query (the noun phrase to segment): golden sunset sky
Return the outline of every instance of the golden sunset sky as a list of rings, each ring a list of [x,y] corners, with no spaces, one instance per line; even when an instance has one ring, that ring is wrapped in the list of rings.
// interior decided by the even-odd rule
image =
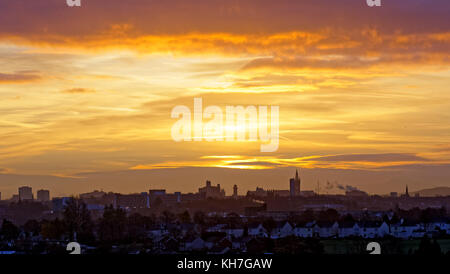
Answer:
[[[406,183],[413,189],[450,185],[450,2],[443,0],[384,1],[381,8],[368,8],[364,0],[271,1],[265,0],[159,0],[82,0],[82,8],[68,8],[64,0],[0,0],[0,189],[4,198],[16,192],[19,185],[49,188],[55,196],[99,189],[126,192],[146,191],[150,187],[163,187],[171,191],[196,191],[206,178],[222,185],[230,193],[232,185],[237,183],[242,193],[257,186],[288,189],[287,179],[300,167],[304,188],[313,189],[318,180],[351,184],[373,193],[402,192]],[[193,108],[193,97],[202,97],[204,105],[276,105],[280,107],[280,144],[277,153],[260,153],[260,142],[173,142],[170,129],[175,121],[169,116],[173,107],[183,105]]]

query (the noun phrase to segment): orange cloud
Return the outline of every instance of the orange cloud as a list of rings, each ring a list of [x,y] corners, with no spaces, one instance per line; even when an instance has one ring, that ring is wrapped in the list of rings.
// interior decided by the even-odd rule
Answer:
[[[33,82],[38,81],[42,79],[41,76],[36,74],[32,72],[17,72],[15,73],[0,73],[0,83],[5,84],[19,84]]]
[[[56,0],[33,1],[18,0],[5,3],[0,11],[0,41],[44,47],[98,51],[108,49],[125,49],[143,53],[168,53],[177,55],[196,54],[250,55],[274,58],[269,65],[267,59],[265,65],[289,67],[317,67],[330,66],[334,68],[363,67],[378,64],[407,63],[449,64],[450,37],[448,15],[450,11],[450,2],[441,0],[431,0],[425,3],[419,0],[410,0],[407,8],[399,1],[392,1],[376,11],[367,7],[363,2],[345,4],[332,0],[322,0],[320,5],[305,1],[288,1],[248,0],[244,1],[210,0],[199,0],[189,4],[182,0],[172,0],[153,2],[134,0],[124,2],[120,0],[108,0],[108,10],[101,1],[92,1],[76,9],[66,8],[64,1]],[[342,56],[343,60],[327,60],[301,59],[305,57]],[[45,12],[45,20],[39,15]]]
[[[450,163],[449,161],[436,159],[434,160],[407,153],[386,153],[382,154],[352,154],[330,155],[317,155],[293,158],[287,158],[280,156],[271,157],[263,156],[204,156],[197,160],[193,161],[183,161],[136,165],[129,169],[136,170],[171,168],[198,167],[214,167],[238,169],[270,169],[295,166],[310,169],[318,168],[319,169],[338,169],[369,170],[382,170],[388,168],[401,168],[406,166],[417,165],[446,165]]]
[[[71,88],[73,89],[68,89],[61,91],[62,93],[77,94],[90,93],[94,93],[95,91],[94,89],[78,88]]]

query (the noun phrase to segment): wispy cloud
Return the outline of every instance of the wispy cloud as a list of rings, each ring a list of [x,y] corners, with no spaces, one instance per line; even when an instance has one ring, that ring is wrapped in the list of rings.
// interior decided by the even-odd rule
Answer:
[[[33,72],[28,72],[24,71],[26,72],[5,73],[0,73],[0,83],[3,84],[19,84],[24,83],[35,82],[41,80],[42,78],[41,76]]]
[[[63,90],[61,91],[62,93],[77,94],[89,93],[93,93],[97,92],[93,89],[81,88],[73,88],[69,89]]]

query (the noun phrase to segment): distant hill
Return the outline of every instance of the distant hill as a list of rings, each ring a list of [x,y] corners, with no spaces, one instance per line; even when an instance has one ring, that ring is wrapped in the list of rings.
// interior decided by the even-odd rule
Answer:
[[[425,189],[410,193],[414,196],[417,192],[421,196],[427,197],[436,196],[450,196],[450,187],[434,187],[436,188]]]

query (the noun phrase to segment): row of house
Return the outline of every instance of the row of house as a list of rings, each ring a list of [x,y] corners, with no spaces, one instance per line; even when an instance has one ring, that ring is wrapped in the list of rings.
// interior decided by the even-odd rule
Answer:
[[[411,238],[421,238],[425,236],[432,236],[438,233],[445,233],[450,235],[450,224],[447,222],[436,222],[425,224],[402,220],[396,224],[389,224],[383,221],[345,222],[318,222],[314,221],[312,222],[294,225],[288,222],[277,222],[274,227],[269,229],[260,223],[249,224],[245,226],[232,226],[225,224],[220,224],[207,228],[205,232],[217,232],[224,233],[229,238],[238,238],[246,236],[265,238],[269,237],[273,239],[281,238],[289,236],[294,236],[304,238],[316,237],[323,238],[342,238],[351,237],[374,238],[383,237],[389,235],[398,238],[408,239]],[[188,234],[198,235],[200,232],[200,228],[193,224],[183,224],[177,228],[178,234],[182,237]],[[149,231],[149,236],[156,238],[168,235],[171,228],[167,226],[159,226]]]
[[[409,238],[420,238],[427,235],[431,236],[437,233],[445,233],[450,235],[450,224],[447,222],[438,222],[426,224],[410,222],[402,220],[396,224],[389,224],[383,221],[347,222],[313,222],[297,225],[292,225],[288,222],[278,223],[274,229],[268,230],[261,224],[248,228],[248,235],[262,237],[281,238],[289,236],[295,236],[303,238],[313,237],[326,238],[340,238],[353,237],[372,238],[383,237],[389,235],[398,238],[408,239]],[[236,231],[234,231],[233,235],[236,235]]]
[[[243,227],[224,224],[219,224],[208,228],[201,233],[201,229],[198,225],[192,224],[175,225],[171,227],[163,226],[157,227],[150,231],[149,236],[153,237],[160,250],[168,249],[182,252],[199,251],[206,251],[212,254],[223,254],[235,249],[240,252],[246,252],[248,244],[253,240],[257,240],[263,238],[269,238],[276,239],[291,236],[295,236],[303,238],[310,238],[315,237],[328,238],[362,237],[368,239],[382,237],[389,235],[394,237],[406,239],[413,238],[421,238],[425,236],[433,236],[437,233],[445,233],[450,235],[450,224],[447,222],[435,222],[426,224],[420,223],[416,223],[402,220],[396,224],[391,224],[381,221],[349,222],[312,222],[294,225],[288,222],[277,222],[272,229],[268,229],[261,223],[250,224]],[[177,233],[171,233],[172,229],[177,229]]]

